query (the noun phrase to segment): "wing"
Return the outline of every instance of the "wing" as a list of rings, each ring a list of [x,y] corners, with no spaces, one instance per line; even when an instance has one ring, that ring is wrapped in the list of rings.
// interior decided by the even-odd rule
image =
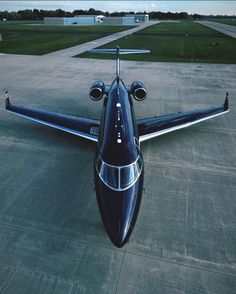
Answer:
[[[137,122],[139,137],[140,142],[162,135],[173,131],[187,127],[192,125],[228,112],[229,111],[228,94],[227,92],[226,96],[225,101],[223,106],[203,109],[192,111],[172,114],[160,116],[144,119],[137,120]]]
[[[98,141],[98,131],[100,123],[98,120],[96,120],[68,115],[66,115],[54,112],[50,112],[42,110],[32,108],[19,106],[14,105],[10,102],[8,94],[6,92],[6,110],[15,114],[45,125],[82,137],[96,142]]]

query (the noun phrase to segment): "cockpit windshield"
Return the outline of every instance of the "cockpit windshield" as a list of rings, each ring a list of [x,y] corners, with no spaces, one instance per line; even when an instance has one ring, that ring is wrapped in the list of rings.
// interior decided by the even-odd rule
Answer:
[[[99,156],[96,163],[97,170],[102,181],[109,187],[114,190],[119,190],[119,191],[128,189],[128,188],[134,184],[138,178],[141,172],[143,163],[142,164],[142,159],[139,155],[138,157],[133,163],[125,166],[116,166],[110,165],[106,163],[102,160],[100,156]]]
[[[119,187],[119,178],[118,173],[119,175],[119,169],[115,167],[110,166],[106,164],[103,164],[102,166],[101,175],[103,179],[104,179],[107,184],[115,189],[118,189]]]

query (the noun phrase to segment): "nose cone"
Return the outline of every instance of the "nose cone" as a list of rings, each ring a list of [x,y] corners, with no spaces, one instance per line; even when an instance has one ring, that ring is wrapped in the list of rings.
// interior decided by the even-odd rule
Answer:
[[[121,247],[125,245],[129,238],[131,234],[135,224],[137,217],[140,205],[142,195],[143,179],[142,173],[139,178],[133,186],[126,190],[122,191],[115,191],[106,186],[100,179],[99,176],[95,177],[96,192],[98,203],[99,208],[103,223],[110,238],[113,244],[117,247]]]
[[[126,205],[122,203],[119,210],[118,205],[116,208],[110,209],[110,214],[108,208],[110,207],[104,205],[103,208],[104,208],[103,212],[104,224],[108,234],[112,242],[115,246],[120,248],[124,246],[128,240],[133,228],[132,222],[133,214],[132,212],[127,212],[125,207],[122,208],[121,206]]]

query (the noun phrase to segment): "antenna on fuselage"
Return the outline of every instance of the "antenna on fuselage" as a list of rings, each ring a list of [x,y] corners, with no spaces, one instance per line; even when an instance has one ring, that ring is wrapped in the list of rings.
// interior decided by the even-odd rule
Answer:
[[[120,48],[118,45],[116,49],[94,49],[86,50],[85,53],[108,54],[116,54],[117,57],[116,62],[116,74],[117,80],[119,80],[120,72],[120,60],[119,56],[123,54],[135,54],[146,53],[150,53],[150,50],[146,50],[132,49],[120,49]]]

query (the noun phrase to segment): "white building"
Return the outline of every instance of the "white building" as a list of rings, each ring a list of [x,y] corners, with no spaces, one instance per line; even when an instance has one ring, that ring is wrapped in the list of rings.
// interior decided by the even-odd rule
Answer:
[[[122,17],[106,17],[103,15],[80,15],[72,17],[45,17],[44,20],[44,24],[51,25],[63,25],[80,24],[91,25],[89,24],[103,23],[109,25],[130,25],[141,22],[145,22],[149,20],[149,15],[147,14],[127,14],[126,16]]]
[[[117,25],[130,25],[141,22],[145,22],[149,21],[149,15],[147,14],[128,14],[124,16],[126,17],[107,17],[103,18],[103,22],[104,24]]]
[[[124,16],[129,17],[134,17],[136,23],[139,22],[145,22],[149,21],[149,15],[147,14],[127,14]]]
[[[79,16],[69,17],[45,17],[44,20],[44,24],[49,25],[62,25],[81,24],[94,24],[100,22],[102,22],[102,19],[105,17],[101,15],[98,16],[94,15],[77,15]]]
[[[105,16],[103,15],[75,15],[74,18],[79,18],[83,19],[83,18],[85,19],[87,17],[91,18],[93,17],[94,19],[95,24],[97,22],[102,22],[102,21]]]
[[[106,17],[103,19],[103,23],[109,25],[130,25],[135,24],[135,20],[133,16],[129,16],[127,17]]]

